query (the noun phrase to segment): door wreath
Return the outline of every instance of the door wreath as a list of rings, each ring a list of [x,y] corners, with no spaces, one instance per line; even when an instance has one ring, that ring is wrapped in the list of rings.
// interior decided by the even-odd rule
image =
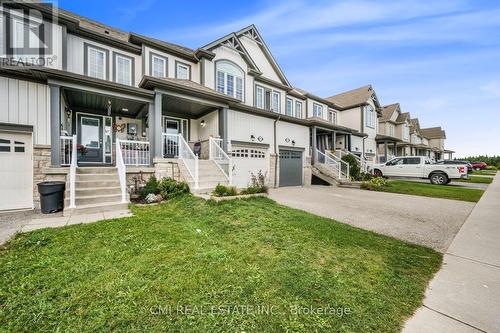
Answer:
[[[122,133],[124,132],[126,128],[126,124],[125,123],[121,124],[114,123],[112,126],[113,132],[118,132]]]

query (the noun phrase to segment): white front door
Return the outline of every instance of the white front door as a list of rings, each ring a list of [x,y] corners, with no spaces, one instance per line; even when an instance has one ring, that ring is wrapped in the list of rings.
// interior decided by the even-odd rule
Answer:
[[[0,132],[0,210],[27,209],[33,208],[33,172],[32,149],[32,133]]]

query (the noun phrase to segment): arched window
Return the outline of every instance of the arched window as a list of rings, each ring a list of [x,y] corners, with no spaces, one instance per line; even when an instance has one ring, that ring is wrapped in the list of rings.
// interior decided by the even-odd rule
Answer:
[[[220,60],[216,62],[216,90],[219,92],[235,98],[243,101],[244,91],[244,71],[238,66],[232,62],[227,60]]]

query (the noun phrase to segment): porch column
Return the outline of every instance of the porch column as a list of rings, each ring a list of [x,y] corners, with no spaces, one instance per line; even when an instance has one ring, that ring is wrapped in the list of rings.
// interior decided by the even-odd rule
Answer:
[[[332,136],[332,147],[333,147],[332,149],[334,153],[336,149],[336,131],[333,131]]]
[[[221,136],[222,140],[222,147],[221,147],[227,154],[228,150],[228,139],[229,141],[228,134],[228,108],[224,107],[220,109],[219,110],[218,116],[219,120],[219,135]]]
[[[384,154],[385,162],[383,163],[387,162],[388,152],[388,146],[387,141],[384,141]]]
[[[347,137],[347,149],[350,153],[352,149],[352,134],[348,134]]]
[[[60,86],[54,85],[49,85],[50,93],[50,112],[51,146],[51,167],[60,167],[60,154],[61,150],[60,139],[61,114],[60,109],[61,104],[60,101]]]
[[[397,144],[395,141],[393,144],[393,150],[394,156],[398,156],[397,148]]]
[[[312,129],[312,153],[311,162],[313,165],[316,161],[317,143],[317,135],[316,126],[313,126]]]
[[[152,139],[154,150],[154,158],[163,158],[163,154],[162,149],[163,146],[162,141],[162,126],[161,122],[162,116],[162,100],[163,94],[156,92],[155,97],[153,115],[153,126],[152,137],[149,139]]]
[[[149,103],[148,106],[148,137],[150,144],[150,165],[153,165],[153,159],[155,158],[156,152],[156,147],[158,143],[156,142],[155,137],[155,104],[153,103]]]

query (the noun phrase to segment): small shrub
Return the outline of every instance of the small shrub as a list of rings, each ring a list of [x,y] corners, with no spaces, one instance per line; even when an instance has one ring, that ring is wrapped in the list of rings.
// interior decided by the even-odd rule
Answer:
[[[215,188],[213,192],[212,192],[214,196],[221,197],[232,196],[236,196],[238,193],[235,187],[222,185],[223,184],[218,184]]]
[[[147,195],[152,193],[156,195],[160,193],[159,184],[158,180],[157,179],[153,174],[148,180],[143,188],[140,193],[140,198],[145,199]]]
[[[499,169],[495,166],[490,165],[486,167],[486,170],[491,170],[495,171]]]
[[[370,173],[365,172],[361,172],[360,175],[359,180],[364,181],[370,181],[374,176]]]
[[[343,156],[342,159],[343,161],[349,163],[349,176],[354,180],[361,180],[360,177],[360,172],[361,172],[359,164],[356,158],[350,154]]]
[[[160,193],[165,199],[169,199],[185,193],[189,193],[189,187],[187,183],[185,182],[178,182],[175,180],[171,178],[163,178],[159,183],[158,187]]]
[[[268,192],[268,188],[265,184],[265,180],[266,176],[265,173],[264,175],[260,169],[257,174],[255,174],[251,173],[251,177],[249,186],[241,191],[241,194],[251,194],[262,193],[266,193]]]
[[[386,179],[382,177],[375,177],[370,180],[364,182],[361,184],[361,188],[367,190],[380,190],[386,187],[390,186],[389,181]]]

